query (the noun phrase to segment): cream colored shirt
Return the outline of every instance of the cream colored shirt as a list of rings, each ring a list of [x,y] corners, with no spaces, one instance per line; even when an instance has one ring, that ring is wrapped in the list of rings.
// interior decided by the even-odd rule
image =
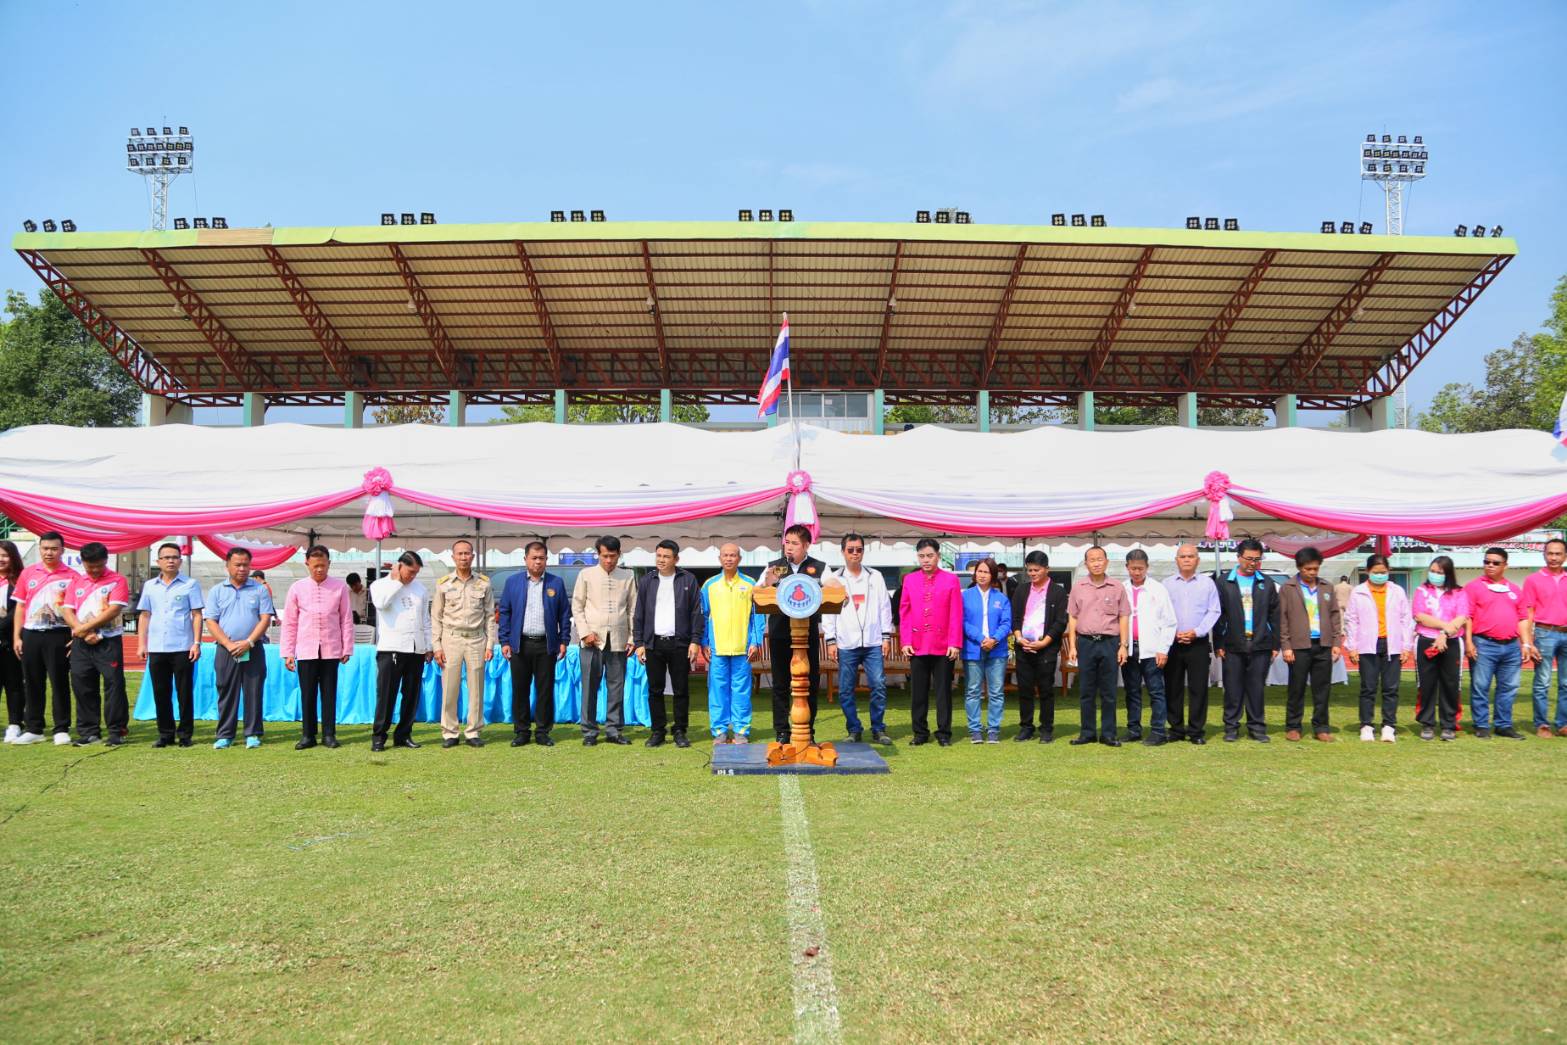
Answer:
[[[610,651],[624,651],[629,643],[632,619],[636,603],[636,592],[634,574],[621,566],[608,573],[600,566],[596,565],[583,570],[576,579],[572,597],[573,623],[579,639],[592,634],[598,634],[600,648]]]

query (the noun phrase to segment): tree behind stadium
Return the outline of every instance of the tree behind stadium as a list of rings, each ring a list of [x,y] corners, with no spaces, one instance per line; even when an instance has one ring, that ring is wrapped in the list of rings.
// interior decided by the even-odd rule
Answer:
[[[40,291],[36,305],[20,292],[7,291],[5,311],[9,318],[0,323],[0,430],[36,424],[54,424],[91,427],[131,426],[137,424],[141,393],[127,372],[113,360],[52,291]]]

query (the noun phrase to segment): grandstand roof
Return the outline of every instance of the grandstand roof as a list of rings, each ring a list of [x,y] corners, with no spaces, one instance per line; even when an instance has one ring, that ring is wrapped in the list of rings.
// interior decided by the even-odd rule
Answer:
[[[358,389],[371,401],[428,401],[463,388],[473,403],[547,401],[554,390],[637,399],[670,387],[677,400],[745,402],[756,393],[782,312],[790,313],[795,384],[816,389],[882,389],[902,401],[967,402],[987,388],[994,403],[1064,404],[1093,389],[1101,402],[1166,403],[1172,393],[1196,391],[1204,405],[1267,406],[1281,393],[1298,393],[1301,407],[1346,407],[1391,393],[1517,252],[1513,239],[964,224],[695,222],[566,222],[17,234],[13,247],[147,391],[203,406],[236,403],[244,392],[263,393],[271,404],[331,403]]]

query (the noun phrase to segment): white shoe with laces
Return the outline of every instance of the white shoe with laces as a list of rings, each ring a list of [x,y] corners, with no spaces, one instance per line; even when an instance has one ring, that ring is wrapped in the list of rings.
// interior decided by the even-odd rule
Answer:
[[[13,744],[21,734],[21,727],[13,724],[8,726],[5,732],[3,742],[7,744]]]
[[[62,732],[57,732],[53,737],[53,743],[58,746],[71,746],[71,739],[68,733]]]
[[[44,742],[44,735],[27,732],[22,732],[12,743],[16,745],[29,745]]]
[[[1361,726],[1360,735],[1360,740],[1364,742],[1374,742],[1376,739],[1375,728],[1369,725]]]
[[[1389,725],[1384,725],[1381,730],[1380,738],[1382,742],[1391,743],[1396,742],[1396,732],[1393,726]]]

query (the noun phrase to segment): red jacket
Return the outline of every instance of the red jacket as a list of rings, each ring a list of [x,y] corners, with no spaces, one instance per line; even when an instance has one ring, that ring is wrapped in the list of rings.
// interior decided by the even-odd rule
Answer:
[[[929,579],[921,569],[904,576],[900,590],[899,628],[902,646],[913,646],[915,655],[946,655],[949,648],[963,648],[963,613],[960,583],[956,575],[939,567]]]

